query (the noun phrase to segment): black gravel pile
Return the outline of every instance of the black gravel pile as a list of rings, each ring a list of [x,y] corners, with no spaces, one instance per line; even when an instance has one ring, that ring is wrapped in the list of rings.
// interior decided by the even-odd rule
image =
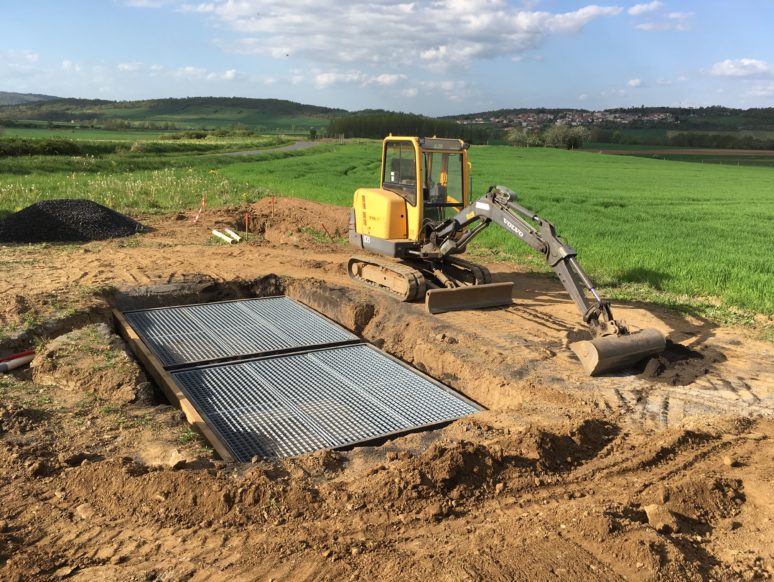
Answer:
[[[94,202],[82,199],[58,199],[40,201],[0,221],[0,242],[11,243],[68,242],[83,242],[129,236],[147,230],[144,226],[133,219]]]

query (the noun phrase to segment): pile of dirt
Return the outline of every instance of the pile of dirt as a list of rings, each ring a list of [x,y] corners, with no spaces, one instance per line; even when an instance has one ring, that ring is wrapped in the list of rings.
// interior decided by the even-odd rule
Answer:
[[[240,211],[235,217],[234,226],[239,230],[244,230],[261,235],[268,241],[280,244],[308,245],[317,242],[329,243],[334,242],[348,235],[349,208],[283,197],[268,197],[255,202],[247,213]]]
[[[639,376],[647,380],[675,386],[690,384],[703,375],[709,372],[709,363],[716,363],[726,360],[721,354],[709,349],[706,355],[680,344],[667,339],[664,352],[646,361]]]
[[[136,362],[130,355],[122,341],[104,323],[83,327],[52,340],[37,354],[31,365],[35,382],[44,385],[56,385],[68,390],[89,394],[92,393],[104,400],[116,402],[152,401],[153,391],[144,374]]]
[[[84,242],[129,236],[147,230],[143,225],[131,218],[92,201],[81,199],[55,199],[37,202],[9,216],[0,223],[0,242],[13,243],[66,242]]]

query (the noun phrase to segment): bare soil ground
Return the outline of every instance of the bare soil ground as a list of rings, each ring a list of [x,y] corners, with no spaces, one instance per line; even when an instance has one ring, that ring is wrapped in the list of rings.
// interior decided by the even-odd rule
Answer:
[[[496,279],[516,283],[512,308],[429,316],[420,305],[400,304],[377,292],[354,287],[346,278],[346,210],[283,198],[263,201],[251,209],[254,233],[245,244],[227,246],[210,241],[212,227],[244,225],[244,208],[206,213],[197,225],[186,215],[138,218],[155,230],[140,237],[75,245],[0,246],[0,355],[39,343],[33,367],[0,377],[0,578],[7,580],[360,580],[552,580],[769,580],[774,566],[774,421],[774,345],[754,340],[748,332],[644,305],[616,305],[618,316],[639,327],[657,326],[674,342],[663,358],[640,369],[601,378],[586,377],[567,344],[585,335],[574,306],[554,278],[521,272],[512,264],[491,265]],[[111,328],[110,309],[115,305],[139,307],[271,294],[285,292],[489,408],[441,428],[343,452],[323,451],[290,460],[242,465],[225,465],[185,423],[178,410],[162,402]]]

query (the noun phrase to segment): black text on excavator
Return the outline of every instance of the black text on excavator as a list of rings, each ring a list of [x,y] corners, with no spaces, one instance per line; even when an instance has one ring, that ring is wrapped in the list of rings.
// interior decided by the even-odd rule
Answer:
[[[397,263],[358,255],[350,259],[348,269],[351,278],[380,289],[404,301],[424,300],[430,313],[510,305],[512,296],[512,283],[493,283],[488,269],[455,256],[464,252],[469,242],[494,222],[542,254],[575,303],[594,337],[589,341],[576,342],[572,347],[587,372],[592,375],[626,367],[665,350],[665,337],[657,330],[651,328],[632,333],[622,321],[614,320],[609,303],[602,300],[576,259],[576,251],[559,238],[552,224],[519,204],[517,194],[503,186],[493,186],[475,202],[470,201],[470,167],[467,157],[468,144],[455,139],[402,137],[388,136],[383,142],[380,188],[361,188],[356,191],[350,221],[350,242],[356,247],[399,259]]]

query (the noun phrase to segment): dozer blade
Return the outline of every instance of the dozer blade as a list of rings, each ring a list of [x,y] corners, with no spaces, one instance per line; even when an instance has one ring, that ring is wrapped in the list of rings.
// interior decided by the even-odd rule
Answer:
[[[449,289],[432,289],[427,291],[425,304],[428,312],[434,314],[452,311],[511,305],[513,282],[467,286]]]
[[[569,346],[579,358],[584,368],[589,375],[595,375],[628,367],[646,358],[663,352],[666,346],[665,338],[661,332],[653,328],[642,330],[636,333],[618,336],[606,336],[587,341],[575,342]]]

